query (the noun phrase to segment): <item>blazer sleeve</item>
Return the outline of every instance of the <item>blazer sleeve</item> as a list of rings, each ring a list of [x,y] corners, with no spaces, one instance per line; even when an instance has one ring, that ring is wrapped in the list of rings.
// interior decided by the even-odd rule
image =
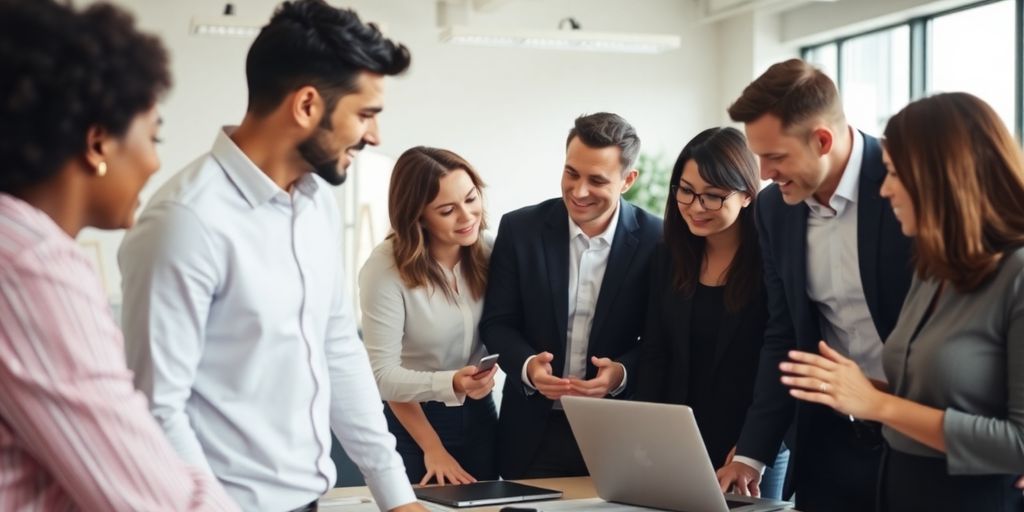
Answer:
[[[773,253],[770,241],[771,219],[766,218],[767,201],[757,201],[756,219],[763,262],[763,274],[769,315],[765,330],[755,384],[753,400],[747,414],[737,445],[737,455],[748,457],[769,465],[775,460],[780,445],[792,421],[795,410],[795,402],[781,382],[779,364],[787,358],[787,353],[796,347],[794,325],[777,265],[784,260],[785,255]]]
[[[488,283],[483,312],[479,326],[481,339],[490,354],[500,354],[501,365],[510,378],[518,381],[521,370],[526,360],[536,352],[527,339],[522,329],[524,325],[524,310],[520,294],[521,286],[520,279],[527,277],[520,275],[516,249],[516,227],[506,215],[501,220],[491,255],[488,274]],[[526,395],[525,386],[506,386]]]
[[[1024,472],[1024,275],[1017,275],[1006,300],[1009,311],[1009,325],[1006,331],[1008,403],[1005,417],[994,417],[971,414],[951,408],[946,409],[943,422],[943,430],[946,442],[948,471],[952,474],[1009,474],[1018,475]]]
[[[636,387],[635,400],[665,403],[667,396],[666,392],[670,357],[668,334],[665,330],[661,315],[661,307],[668,276],[664,275],[666,252],[660,245],[651,262],[646,318],[635,375]]]

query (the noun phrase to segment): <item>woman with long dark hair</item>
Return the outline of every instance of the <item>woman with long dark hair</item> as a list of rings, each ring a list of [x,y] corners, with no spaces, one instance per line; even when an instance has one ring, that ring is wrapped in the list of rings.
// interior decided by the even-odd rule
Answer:
[[[475,365],[486,353],[477,329],[482,310],[491,244],[482,234],[486,226],[482,194],[483,182],[470,164],[452,151],[417,146],[402,154],[394,167],[389,190],[389,215],[393,232],[374,250],[359,275],[364,340],[383,399],[389,403],[385,414],[412,483],[466,483],[497,478],[494,458],[497,411],[490,395],[497,367],[481,372]]]
[[[651,263],[651,287],[636,398],[640,400],[688,405],[692,408],[713,464],[718,468],[725,463],[738,438],[752,395],[767,314],[761,276],[761,261],[753,207],[759,187],[757,163],[742,134],[733,128],[711,128],[700,133],[683,148],[672,171],[664,221],[664,238]],[[778,498],[782,487],[763,489],[763,495]],[[774,463],[773,470],[784,472],[784,464]]]

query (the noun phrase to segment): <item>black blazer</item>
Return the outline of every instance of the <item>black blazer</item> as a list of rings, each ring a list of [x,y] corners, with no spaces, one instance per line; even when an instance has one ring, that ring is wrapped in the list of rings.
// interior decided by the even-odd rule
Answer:
[[[752,400],[755,377],[768,313],[762,289],[739,311],[734,314],[726,310],[719,327],[711,371],[713,378],[696,389],[690,389],[691,351],[691,324],[702,320],[690,316],[694,298],[686,296],[673,285],[671,256],[666,246],[660,244],[651,265],[651,280],[647,319],[636,376],[637,385],[635,399],[645,401],[688,405],[703,404],[696,419],[713,465],[717,468],[723,465],[727,454],[735,444]]]
[[[815,435],[812,429],[802,427],[801,410],[809,406],[793,399],[780,381],[779,362],[788,359],[787,352],[794,348],[815,353],[821,336],[818,321],[819,313],[807,294],[807,222],[809,209],[805,204],[785,205],[777,185],[772,184],[760,193],[757,202],[757,217],[769,313],[753,401],[739,439],[737,453],[769,464],[774,460],[783,437],[796,415],[795,447],[791,469],[799,462],[799,445],[802,437]],[[880,188],[886,172],[881,157],[881,147],[877,139],[864,134],[863,161],[861,165],[857,207],[857,244],[861,280],[867,305],[878,333],[883,341],[889,336],[896,322],[912,276],[911,240],[904,236],[887,200],[880,196]]]
[[[528,357],[546,350],[554,355],[552,366],[556,374],[561,375],[565,361],[568,310],[569,228],[568,214],[561,197],[509,213],[502,218],[490,261],[487,292],[479,329],[481,338],[490,353],[500,353],[500,363],[508,375],[504,388],[498,427],[498,451],[499,473],[506,479],[518,478],[528,469],[542,440],[552,402],[539,393],[528,395],[520,377],[522,367]],[[661,233],[661,220],[624,201],[620,201],[618,223],[598,298],[589,342],[587,378],[595,377],[596,369],[589,361],[589,356],[608,357],[625,365],[629,376],[627,386],[632,386],[638,341],[642,333],[646,306],[649,261]]]

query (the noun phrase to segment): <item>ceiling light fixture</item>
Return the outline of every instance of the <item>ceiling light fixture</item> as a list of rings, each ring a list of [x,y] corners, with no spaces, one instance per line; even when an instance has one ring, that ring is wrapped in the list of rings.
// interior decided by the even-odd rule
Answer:
[[[551,30],[547,31],[487,29],[456,25],[443,28],[440,37],[440,41],[455,44],[498,47],[566,50],[600,52],[654,54],[676,49],[681,46],[681,38],[676,35],[603,32],[596,32],[580,30]]]

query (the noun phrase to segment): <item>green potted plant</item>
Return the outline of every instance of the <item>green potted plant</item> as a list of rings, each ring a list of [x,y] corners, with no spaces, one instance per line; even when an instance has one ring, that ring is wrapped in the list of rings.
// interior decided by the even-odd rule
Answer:
[[[627,200],[655,215],[661,217],[664,213],[665,203],[669,189],[669,179],[671,175],[671,164],[666,161],[662,152],[654,155],[642,153],[637,157],[636,168],[640,171],[636,183],[622,196]]]

